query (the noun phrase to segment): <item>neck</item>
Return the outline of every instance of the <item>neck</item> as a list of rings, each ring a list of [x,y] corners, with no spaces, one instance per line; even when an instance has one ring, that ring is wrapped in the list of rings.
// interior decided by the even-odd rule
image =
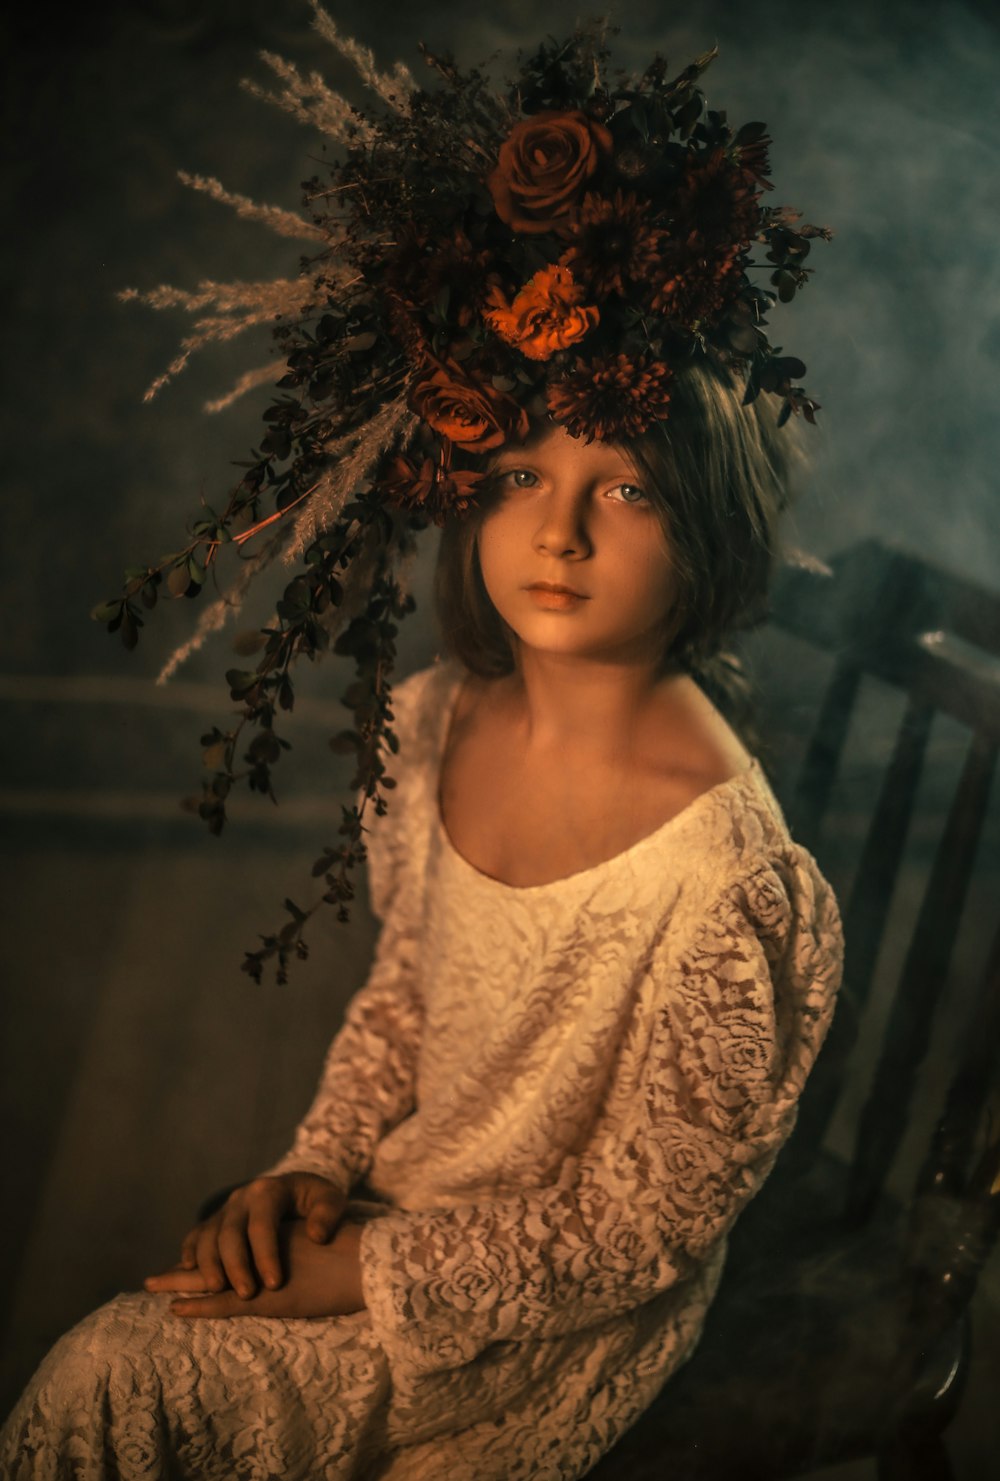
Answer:
[[[591,762],[622,763],[629,760],[639,748],[642,729],[655,699],[685,678],[677,668],[664,673],[656,662],[583,659],[578,656],[546,653],[521,649],[514,672],[506,682],[525,751],[540,758],[583,758]]]

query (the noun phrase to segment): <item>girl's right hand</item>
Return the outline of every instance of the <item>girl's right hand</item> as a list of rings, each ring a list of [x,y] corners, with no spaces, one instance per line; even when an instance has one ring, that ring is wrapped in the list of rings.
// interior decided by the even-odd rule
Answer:
[[[312,1173],[292,1172],[257,1179],[234,1190],[220,1209],[189,1232],[183,1240],[179,1267],[145,1279],[144,1287],[151,1292],[195,1291],[218,1292],[230,1286],[241,1296],[249,1298],[256,1294],[258,1277],[268,1289],[279,1289],[284,1279],[279,1249],[278,1225],[291,1217],[305,1220],[307,1237],[324,1244],[333,1236],[347,1205],[347,1196],[327,1179]]]

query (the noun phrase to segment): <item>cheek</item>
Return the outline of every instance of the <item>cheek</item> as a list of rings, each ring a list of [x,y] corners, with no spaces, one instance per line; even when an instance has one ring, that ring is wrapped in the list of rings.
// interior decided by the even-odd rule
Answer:
[[[649,537],[637,541],[626,554],[626,563],[636,596],[646,606],[655,606],[665,613],[673,606],[677,585],[671,556],[662,532],[658,530],[654,533],[648,531]]]
[[[476,545],[481,571],[488,588],[492,578],[505,574],[516,564],[515,553],[518,547],[517,534],[507,510],[503,514],[495,513],[484,519],[476,536]]]

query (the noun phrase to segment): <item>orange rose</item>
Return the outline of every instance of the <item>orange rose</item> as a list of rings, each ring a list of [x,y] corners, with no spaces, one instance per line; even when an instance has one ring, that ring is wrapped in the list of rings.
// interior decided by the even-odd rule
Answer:
[[[542,233],[566,224],[603,159],[612,153],[612,136],[605,127],[578,110],[562,113],[549,109],[517,124],[499,151],[497,166],[487,180],[498,217],[519,233]]]
[[[460,448],[473,451],[488,451],[511,439],[522,440],[528,435],[529,421],[526,411],[514,401],[487,383],[480,385],[464,380],[458,366],[448,365],[423,375],[411,389],[410,399],[414,412],[436,432]]]
[[[530,359],[545,360],[583,338],[600,320],[596,306],[583,306],[584,291],[567,267],[555,266],[541,269],[516,295],[509,306],[501,290],[495,286],[491,289],[483,316],[488,325],[502,338]]]

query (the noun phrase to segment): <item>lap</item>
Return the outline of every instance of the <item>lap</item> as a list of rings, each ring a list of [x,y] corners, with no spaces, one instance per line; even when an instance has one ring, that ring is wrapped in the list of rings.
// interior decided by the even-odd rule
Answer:
[[[364,1446],[376,1438],[389,1387],[386,1361],[364,1315],[310,1321],[252,1317],[232,1319],[182,1319],[169,1312],[169,1297],[139,1293],[120,1296],[86,1318],[61,1339],[47,1356],[11,1417],[0,1442],[0,1471],[11,1478],[86,1480],[112,1474],[129,1481],[169,1475],[211,1480],[324,1477],[332,1481],[356,1475]]]

